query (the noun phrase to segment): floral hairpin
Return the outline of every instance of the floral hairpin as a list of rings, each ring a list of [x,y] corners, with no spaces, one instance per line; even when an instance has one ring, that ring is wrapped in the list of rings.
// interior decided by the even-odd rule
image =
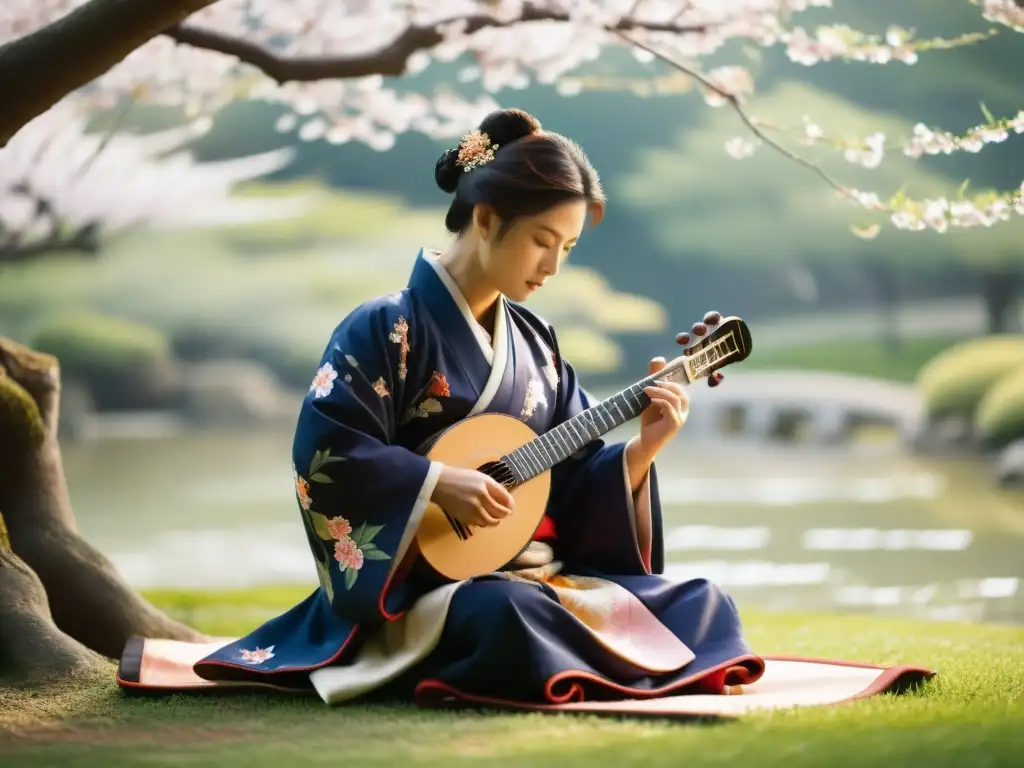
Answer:
[[[463,171],[466,172],[491,162],[499,145],[491,143],[490,137],[486,133],[476,130],[463,137],[458,149],[457,164],[463,167]]]

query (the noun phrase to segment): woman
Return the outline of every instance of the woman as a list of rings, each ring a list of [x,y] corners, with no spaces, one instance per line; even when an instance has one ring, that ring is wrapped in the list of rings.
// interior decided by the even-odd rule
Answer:
[[[747,679],[758,676],[760,660],[749,654],[733,600],[706,580],[675,583],[657,574],[663,570],[662,525],[653,460],[685,421],[687,398],[681,387],[669,382],[647,389],[652,402],[642,416],[639,436],[623,444],[592,443],[554,469],[547,517],[531,547],[511,569],[437,589],[409,568],[408,547],[429,499],[467,526],[493,526],[514,511],[514,499],[504,487],[478,471],[437,464],[414,450],[442,428],[483,410],[516,416],[542,433],[591,405],[549,324],[517,304],[552,279],[580,236],[589,215],[597,223],[605,204],[597,174],[576,143],[542,130],[535,119],[518,109],[494,113],[436,164],[436,183],[454,197],[445,222],[455,241],[443,254],[420,252],[406,290],[366,302],[335,329],[299,415],[293,449],[296,496],[321,586],[297,607],[199,661],[193,670],[208,681],[251,680],[288,688],[314,687],[330,703],[367,695],[402,698],[448,696],[535,702],[649,696],[686,690],[729,692],[727,669]],[[665,364],[652,360],[651,374]]]

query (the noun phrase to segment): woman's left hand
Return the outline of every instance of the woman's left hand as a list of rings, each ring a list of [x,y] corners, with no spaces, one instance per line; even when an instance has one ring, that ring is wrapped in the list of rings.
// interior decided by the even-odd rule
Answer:
[[[683,386],[677,383],[668,381],[659,381],[656,385],[645,388],[644,392],[651,398],[651,404],[642,412],[640,434],[638,440],[640,452],[652,460],[658,452],[678,431],[685,423],[689,408],[689,399]],[[653,358],[649,365],[649,374],[656,374],[666,366],[665,358]]]
[[[645,388],[645,392],[652,400],[642,414],[640,434],[629,441],[626,447],[626,458],[633,491],[637,491],[656,455],[686,422],[689,410],[689,399],[683,385],[668,381],[658,381],[655,386]],[[684,354],[691,355],[699,351],[699,345],[689,346],[692,339],[705,337],[721,323],[723,317],[717,312],[707,312],[702,322],[693,324],[692,333],[679,333],[676,339],[677,343],[685,347]],[[667,364],[664,358],[658,357],[650,361],[649,373],[653,375],[663,369]],[[708,386],[715,387],[721,383],[723,376],[720,371],[715,371],[707,379]]]

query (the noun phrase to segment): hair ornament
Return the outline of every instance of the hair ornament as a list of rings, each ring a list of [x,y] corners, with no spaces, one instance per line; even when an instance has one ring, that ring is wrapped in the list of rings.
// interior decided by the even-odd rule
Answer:
[[[456,162],[466,172],[491,162],[494,158],[499,145],[491,143],[491,140],[487,133],[476,130],[463,137],[459,145]]]

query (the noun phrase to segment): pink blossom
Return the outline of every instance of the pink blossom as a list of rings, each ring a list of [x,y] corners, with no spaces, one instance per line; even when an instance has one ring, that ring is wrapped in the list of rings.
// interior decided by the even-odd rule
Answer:
[[[351,523],[343,517],[339,516],[327,520],[327,527],[332,538],[339,540],[344,539],[350,535],[353,529]]]
[[[298,474],[293,466],[293,475],[297,497],[298,497],[300,504],[304,510],[309,510],[312,505],[312,500],[309,494],[309,482]]]
[[[357,571],[361,569],[364,561],[364,556],[354,541],[349,536],[335,542],[334,558],[340,565],[342,569],[350,569]]]

